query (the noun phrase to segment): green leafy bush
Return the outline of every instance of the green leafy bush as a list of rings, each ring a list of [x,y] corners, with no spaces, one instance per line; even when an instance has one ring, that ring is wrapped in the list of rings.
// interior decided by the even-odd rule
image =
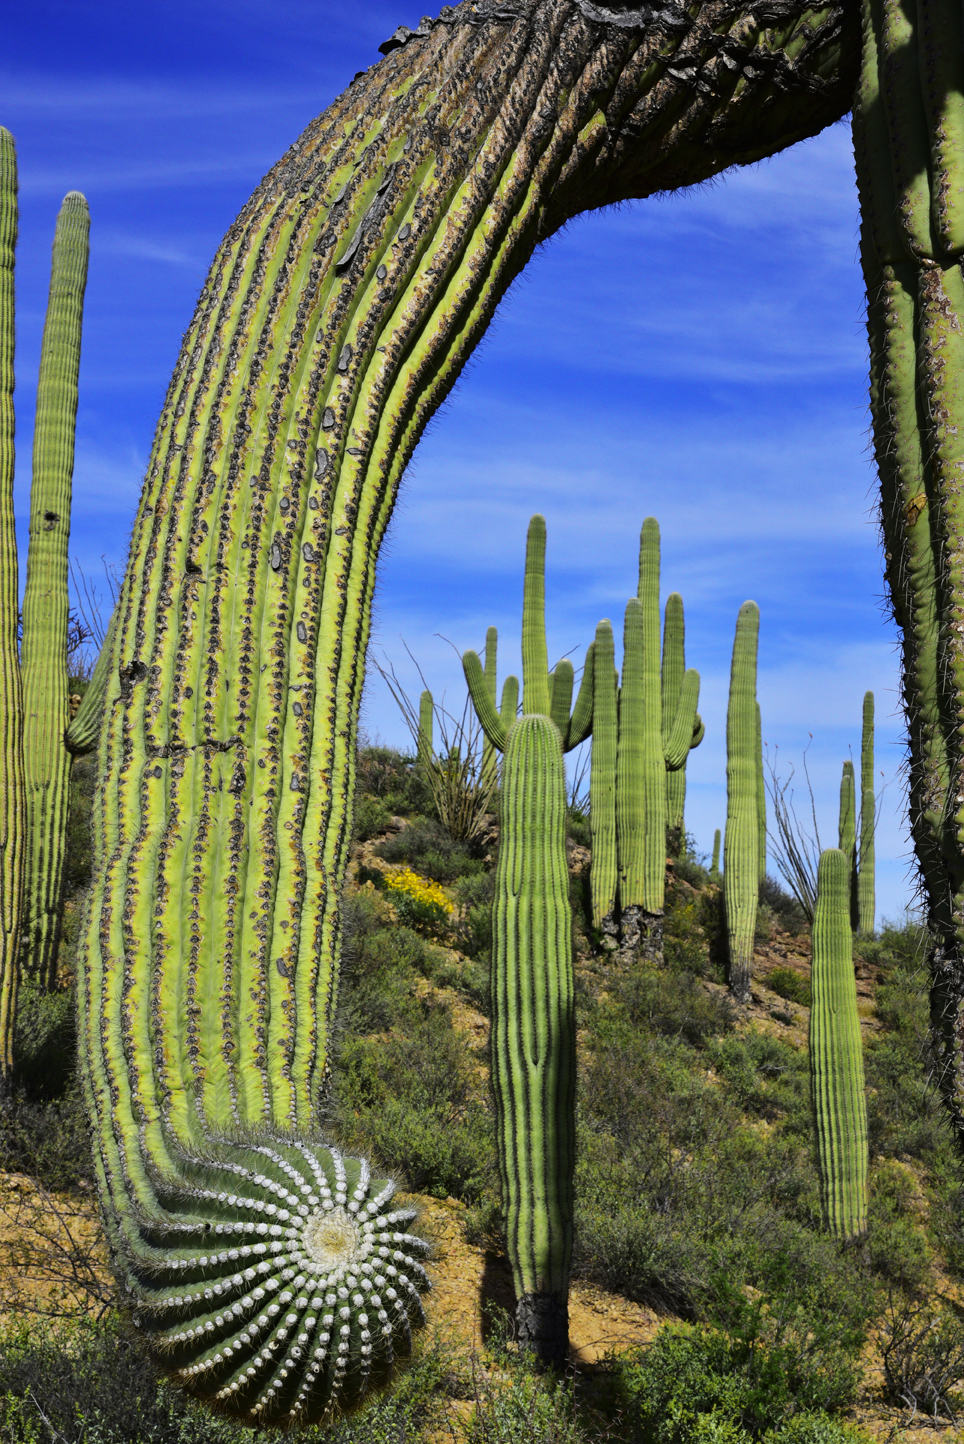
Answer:
[[[377,849],[378,855],[391,863],[407,863],[424,876],[443,883],[453,882],[458,878],[482,874],[487,870],[485,862],[473,854],[466,844],[456,842],[440,823],[424,818],[416,818],[408,826],[379,845]]]
[[[616,1365],[628,1412],[645,1444],[693,1444],[697,1441],[755,1439],[780,1433],[797,1412],[808,1411],[812,1430],[835,1428],[825,1410],[842,1407],[853,1394],[856,1370],[838,1367],[828,1373],[826,1357],[809,1357],[798,1339],[766,1338],[766,1315],[759,1309],[754,1313],[754,1327],[734,1336],[714,1328],[684,1324],[664,1326],[649,1347],[634,1357],[628,1355]],[[807,1438],[798,1424],[799,1435],[790,1430],[789,1438]]]
[[[807,1008],[811,1007],[812,993],[810,981],[788,967],[777,967],[771,971],[766,981],[769,988],[783,998]]]

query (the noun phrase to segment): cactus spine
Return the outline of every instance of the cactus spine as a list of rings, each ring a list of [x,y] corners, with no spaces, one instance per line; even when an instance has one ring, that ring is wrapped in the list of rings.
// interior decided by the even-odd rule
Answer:
[[[560,0],[527,0],[508,15],[463,5],[385,47],[387,54],[310,126],[263,182],[223,241],[200,296],[162,413],[135,524],[114,639],[95,805],[94,879],[79,963],[80,1044],[105,1222],[132,1309],[156,1356],[186,1389],[251,1424],[308,1420],[367,1389],[417,1318],[413,1267],[402,1282],[349,1294],[348,1335],[333,1334],[328,1295],[283,1291],[276,1316],[257,1294],[309,1259],[352,1258],[352,1233],[346,1225],[337,1248],[322,1247],[324,1213],[351,1212],[362,1174],[348,1171],[346,1205],[334,1204],[342,1179],[316,1134],[337,997],[341,891],[350,841],[357,727],[376,561],[401,478],[428,420],[449,392],[502,297],[538,244],[585,207],[705,178],[727,164],[757,158],[838,117],[849,103],[848,44],[834,3],[815,27],[804,8],[783,21],[770,53],[789,87],[776,113],[768,106],[772,77],[756,68],[756,31],[731,44],[727,60],[746,64],[735,103],[730,87],[682,118],[654,68],[637,65],[640,43],[662,20],[588,19]],[[313,1187],[311,1240],[297,1223],[266,1239],[283,1247],[251,1293],[230,1259],[265,1200],[250,1189]],[[627,105],[651,97],[647,124],[671,126],[671,148],[613,145]],[[671,41],[709,59],[726,7],[708,0],[696,25]],[[717,112],[720,144],[693,145]],[[209,1309],[215,1283],[241,1312]],[[218,1256],[196,1250],[220,1226]]]
[[[827,1227],[841,1242],[857,1239],[867,1231],[868,1132],[862,1044],[853,968],[850,908],[850,864],[844,850],[830,848],[821,854],[813,929],[812,994],[809,1039],[811,1082],[824,1210]]]
[[[496,1132],[509,1255],[513,1270],[520,1343],[545,1363],[561,1367],[568,1347],[568,1291],[572,1246],[574,1149],[575,1029],[571,918],[565,842],[567,813],[563,754],[585,740],[591,727],[594,678],[594,647],[587,655],[581,688],[572,717],[562,705],[572,694],[572,664],[558,663],[551,682],[547,667],[544,610],[545,522],[540,515],[530,521],[527,541],[522,630],[523,715],[506,723],[499,717],[478,655],[469,651],[463,659],[467,683],[481,724],[493,747],[503,752],[501,839],[493,910],[492,1001],[492,1077],[496,1108]]]
[[[13,1033],[17,999],[23,879],[25,784],[23,753],[23,702],[18,653],[18,572],[13,497],[15,455],[14,384],[15,313],[14,308],[14,266],[18,224],[16,153],[12,135],[0,126],[0,555],[4,561],[0,569],[0,1092],[10,1089],[13,1066]]]
[[[46,989],[54,985],[59,944],[71,754],[64,743],[69,721],[66,645],[68,621],[68,549],[83,305],[89,254],[89,214],[85,198],[74,191],[66,197],[56,223],[49,302],[42,344],[33,453],[33,475],[21,652],[24,705],[24,751],[27,792],[27,841],[25,883],[24,954],[28,974]]]
[[[873,935],[875,922],[875,835],[876,811],[874,765],[874,695],[869,690],[864,696],[861,757],[861,798],[859,860],[857,874],[856,901],[857,932],[863,936]]]
[[[727,723],[727,814],[724,844],[724,893],[730,961],[730,989],[740,1005],[749,1002],[754,938],[760,882],[759,793],[757,757],[758,719],[756,690],[759,608],[750,600],[741,606],[737,621],[732,659]]]

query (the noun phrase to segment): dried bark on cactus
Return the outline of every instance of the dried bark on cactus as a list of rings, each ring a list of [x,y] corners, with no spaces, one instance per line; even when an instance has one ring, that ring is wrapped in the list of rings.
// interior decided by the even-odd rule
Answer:
[[[305,1193],[311,1228],[287,1221],[268,1272],[298,1287],[300,1260],[332,1256],[319,1242],[338,1172],[314,1132],[327,1073],[340,941],[339,900],[349,846],[357,722],[376,558],[404,468],[430,416],[447,394],[501,298],[539,243],[581,210],[702,180],[812,135],[848,108],[855,46],[844,7],[732,10],[718,0],[697,10],[598,5],[582,0],[475,0],[394,38],[386,58],[354,82],[268,175],[225,239],[206,282],[164,406],[135,526],[114,641],[95,810],[95,875],[80,963],[81,1046],[104,1216],[133,1312],[155,1355],[190,1392],[251,1422],[318,1417],[336,1396],[357,1397],[388,1360],[384,1339],[403,1340],[418,1300],[408,1286],[379,1293],[388,1336],[367,1329],[351,1296],[344,1352],[307,1290],[290,1298],[281,1325],[226,1259],[279,1189]],[[231,1247],[200,1255],[195,1235],[206,1223]],[[232,1169],[248,1172],[243,1199],[227,1181]],[[206,1331],[215,1284],[223,1304]]]

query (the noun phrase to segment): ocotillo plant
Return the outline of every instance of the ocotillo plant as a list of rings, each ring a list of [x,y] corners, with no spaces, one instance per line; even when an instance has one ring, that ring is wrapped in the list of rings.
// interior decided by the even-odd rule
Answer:
[[[724,895],[729,951],[730,987],[735,999],[742,1004],[749,1001],[754,937],[759,893],[760,871],[758,750],[757,743],[759,725],[756,698],[756,686],[759,610],[755,602],[743,603],[738,614],[732,659],[727,724],[727,814],[724,844]]]
[[[638,597],[630,599],[625,612],[623,674],[619,698],[616,756],[616,818],[621,946],[661,960],[666,861],[666,773],[683,767],[690,749],[702,741],[703,727],[697,713],[700,675],[692,668],[683,674],[674,710],[668,710],[662,692],[659,603],[660,569],[660,535],[656,518],[646,518],[641,531]]]
[[[853,967],[850,907],[850,866],[843,850],[827,849],[820,857],[815,915],[813,924],[812,997],[809,1040],[811,1083],[824,1211],[827,1227],[844,1242],[864,1235],[867,1225],[868,1132],[862,1044]]]
[[[465,674],[479,720],[493,746],[503,753],[501,838],[493,909],[492,996],[492,1079],[496,1110],[496,1132],[508,1251],[515,1283],[519,1342],[546,1364],[563,1365],[568,1345],[568,1293],[572,1243],[574,1149],[575,1026],[569,881],[565,845],[567,812],[563,755],[590,735],[595,657],[590,647],[575,708],[570,718],[573,681],[572,665],[561,662],[548,674],[544,608],[545,522],[537,515],[530,523],[527,543],[522,632],[523,715],[506,726],[498,715],[477,653],[464,654]]]
[[[349,1292],[350,1319],[336,1324],[325,1293],[295,1292],[285,1274],[329,1256],[319,1236],[266,1235],[285,1262],[252,1291],[230,1257],[252,1217],[247,1183],[198,1184],[198,1159],[223,1181],[228,1162],[264,1177],[265,1147],[298,1173],[304,1147],[327,1180],[336,1177],[316,1133],[336,1001],[341,895],[350,842],[357,726],[377,556],[406,466],[429,418],[449,393],[501,298],[539,244],[583,210],[693,182],[779,149],[843,115],[852,96],[854,39],[848,8],[834,0],[818,14],[794,0],[777,29],[737,25],[721,0],[690,12],[601,7],[584,0],[479,0],[395,33],[377,62],[285,153],[231,228],[206,280],[165,402],[134,527],[114,640],[95,806],[94,881],[79,962],[80,1045],[104,1218],[127,1299],[156,1355],[183,1387],[252,1423],[317,1417],[335,1396],[361,1392],[405,1334],[409,1286],[375,1289],[386,1322]],[[687,85],[645,58],[661,51],[707,84],[690,106]],[[321,1178],[304,1206],[319,1226],[324,1211]],[[646,134],[665,133],[667,145],[632,139],[644,110]],[[255,1294],[282,1284],[277,1316]],[[277,1187],[302,1187],[268,1158]],[[220,1226],[223,1250],[197,1252]]]
[[[959,631],[964,588],[960,539],[964,525],[960,472],[964,444],[964,284],[959,263],[964,251],[964,223],[960,97],[964,83],[964,46],[955,7],[928,0],[917,6],[881,5],[862,0],[863,65],[854,108],[854,141],[862,216],[861,251],[867,295],[871,364],[870,392],[888,587],[894,614],[903,631],[902,684],[910,745],[909,816],[916,853],[928,900],[928,925],[933,938],[931,1012],[941,1090],[960,1138],[964,1136],[964,757],[960,742],[964,711],[964,652]]]
[[[54,241],[50,296],[42,343],[33,452],[33,473],[21,650],[24,716],[24,751],[27,797],[27,838],[24,899],[23,954],[25,969],[43,988],[54,987],[63,907],[63,879],[71,755],[64,738],[70,722],[67,667],[68,591],[68,551],[83,306],[89,255],[89,211],[84,197],[75,192],[66,197],[58,217]]]
[[[875,843],[876,809],[874,767],[874,694],[869,691],[864,696],[862,729],[860,834],[856,892],[856,931],[863,936],[873,935],[875,920]]]

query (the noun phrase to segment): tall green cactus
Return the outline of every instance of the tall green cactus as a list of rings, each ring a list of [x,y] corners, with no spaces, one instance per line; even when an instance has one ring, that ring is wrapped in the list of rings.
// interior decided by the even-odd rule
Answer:
[[[310,1269],[358,1259],[385,1205],[356,1203],[363,1173],[341,1174],[316,1133],[337,998],[341,890],[350,843],[356,736],[376,561],[402,476],[429,418],[447,396],[501,299],[537,246],[582,210],[704,179],[810,135],[849,106],[855,41],[843,4],[813,12],[797,0],[776,29],[736,28],[723,0],[707,0],[699,15],[599,8],[585,0],[478,0],[400,32],[272,169],[224,240],[202,291],[162,413],[134,528],[114,639],[95,808],[94,879],[79,963],[80,1046],[104,1218],[130,1307],[155,1355],[185,1388],[251,1424],[318,1417],[334,1399],[357,1397],[384,1365],[418,1310],[413,1287],[376,1265],[313,1297]],[[660,51],[714,78],[720,67],[719,26],[728,34],[724,80],[681,113],[679,83],[645,58]],[[252,1290],[230,1254],[263,1242],[265,1272]],[[270,1206],[290,1215],[250,1246],[240,1232]],[[626,139],[626,119],[645,110],[647,135],[666,132],[667,146]],[[304,1195],[307,1217],[276,1201],[280,1188]]]
[[[927,902],[932,949],[931,1026],[936,1045],[938,1083],[959,1136],[964,1139],[964,767],[960,738],[964,714],[964,658],[960,630],[964,590],[964,564],[960,544],[964,521],[960,473],[964,450],[964,285],[959,262],[964,253],[960,105],[964,60],[959,15],[940,0],[907,7],[862,0],[863,65],[854,108],[854,142],[862,216],[861,251],[867,295],[871,362],[870,393],[888,588],[895,616],[902,629],[902,686],[910,745],[909,819]]]
[[[848,862],[852,878],[856,865],[856,805],[855,782],[853,763],[849,759],[843,763],[840,790],[838,830],[838,847]]]
[[[675,591],[668,596],[664,610],[663,641],[661,667],[662,723],[664,739],[672,733],[685,671],[685,621],[682,597]],[[686,764],[685,759],[683,766],[672,770],[667,769],[665,776],[666,803],[667,850],[673,857],[679,852],[685,833]]]
[[[822,852],[818,868],[817,899],[813,927],[812,994],[809,1039],[812,1093],[825,1220],[830,1231],[843,1242],[857,1239],[867,1231],[868,1130],[862,1043],[853,967],[850,907],[850,866],[847,854],[838,848]]]
[[[761,885],[766,877],[767,836],[766,821],[766,794],[763,759],[762,716],[759,701],[756,705],[756,756],[755,760],[757,784],[757,821],[759,853],[759,881]]]
[[[497,630],[494,626],[487,629],[485,649],[485,664],[484,668],[486,684],[494,706],[497,696],[497,647],[498,637]],[[483,754],[481,774],[481,785],[489,794],[494,794],[497,778],[497,752],[488,739],[483,738]]]
[[[602,933],[605,944],[613,949],[617,946],[618,926],[617,915],[618,867],[616,796],[616,776],[618,725],[618,677],[615,669],[613,632],[610,622],[606,619],[597,625],[594,643],[594,677],[593,732],[590,778],[591,867],[590,876],[594,926]]]
[[[719,867],[721,844],[721,829],[715,829],[711,863],[709,874],[710,881],[719,886],[721,880]]]
[[[759,893],[760,873],[758,737],[759,726],[756,693],[759,610],[756,603],[748,600],[741,606],[737,620],[732,659],[727,724],[727,813],[724,843],[724,895],[730,962],[730,989],[740,1005],[749,1002],[754,938]]]
[[[874,764],[874,694],[870,690],[864,696],[862,727],[860,835],[855,907],[857,931],[860,936],[870,936],[874,933],[876,908],[875,891],[875,844],[876,810]]]
[[[420,697],[416,751],[416,765],[422,769],[430,769],[434,761],[434,703],[431,691],[425,688]]]
[[[683,767],[690,749],[703,738],[702,724],[698,716],[699,674],[693,669],[684,672],[672,712],[664,701],[661,670],[659,597],[660,581],[660,533],[655,517],[644,520],[640,541],[638,596],[627,603],[624,628],[623,677],[619,697],[619,719],[616,758],[616,816],[621,946],[629,953],[638,952],[658,960],[662,958],[662,924],[665,887],[667,824],[666,773]]]
[[[14,376],[15,323],[14,298],[14,269],[18,222],[16,152],[12,134],[0,126],[0,556],[3,560],[0,569],[0,1091],[5,1092],[11,1087],[13,1068],[13,1034],[17,1000],[23,879],[25,785],[23,751],[23,705],[18,653],[18,569],[13,497],[15,461]]]
[[[49,302],[42,343],[33,454],[33,473],[21,650],[24,716],[24,752],[27,794],[27,840],[24,903],[24,963],[30,976],[46,989],[54,985],[59,950],[71,754],[64,742],[69,723],[67,660],[69,534],[83,306],[89,255],[89,211],[84,197],[74,191],[66,196],[56,223]]]
[[[500,848],[493,911],[492,998],[492,1078],[496,1109],[496,1131],[508,1250],[513,1271],[520,1343],[545,1363],[562,1366],[568,1348],[568,1291],[572,1246],[574,1152],[575,1028],[571,917],[566,849],[566,804],[564,754],[590,735],[594,681],[594,644],[588,652],[580,691],[571,718],[572,666],[560,661],[551,677],[548,672],[544,612],[545,521],[537,515],[530,523],[527,541],[522,628],[523,716],[506,724],[496,713],[493,697],[477,654],[468,651],[463,660],[470,694],[488,740],[504,754]]]

